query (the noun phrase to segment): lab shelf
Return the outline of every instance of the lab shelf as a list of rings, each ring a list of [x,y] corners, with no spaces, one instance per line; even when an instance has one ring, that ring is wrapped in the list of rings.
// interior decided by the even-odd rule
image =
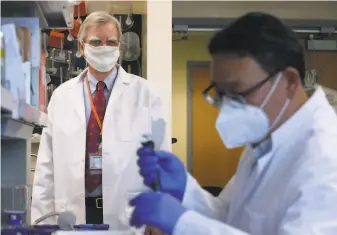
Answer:
[[[1,112],[2,118],[9,119],[14,119],[22,123],[22,125],[42,126],[46,126],[48,122],[48,118],[47,114],[26,103],[25,102],[16,100],[9,90],[3,87],[1,87]]]
[[[10,91],[5,88],[1,86],[1,112],[8,112],[12,113],[16,104],[14,98],[10,92]]]
[[[6,118],[4,114],[2,114],[1,121],[1,133],[2,139],[5,138],[25,139],[29,139],[31,137],[33,129],[33,125],[23,122],[19,120],[12,119],[8,117]]]
[[[31,160],[31,138],[34,126],[45,127],[48,122],[48,118],[47,114],[22,101],[17,100],[8,89],[1,87],[1,185],[10,185],[23,186],[30,185],[30,178],[31,168],[30,164]],[[30,203],[27,203],[27,211],[29,211]],[[29,221],[29,212],[27,220]]]

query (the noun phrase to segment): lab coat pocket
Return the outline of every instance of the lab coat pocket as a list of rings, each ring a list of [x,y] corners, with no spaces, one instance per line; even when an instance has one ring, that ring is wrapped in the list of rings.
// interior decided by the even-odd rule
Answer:
[[[259,213],[254,211],[249,208],[246,208],[247,217],[248,221],[247,220],[248,232],[251,234],[257,235],[262,234],[267,234],[265,230],[264,232],[266,226],[265,221],[265,215]]]
[[[119,116],[117,123],[117,127],[118,131],[117,130],[118,138],[122,141],[140,141],[143,133],[146,133],[151,131],[151,119],[149,113],[149,109],[145,107],[141,107],[143,108],[137,108],[136,110],[132,111],[131,110],[125,111]]]
[[[76,118],[72,117],[71,113],[68,112],[67,115],[63,114],[57,115],[58,120],[54,122],[54,129],[56,130],[60,130],[62,133],[68,135],[66,136],[71,136],[77,133],[81,128],[85,128],[85,124],[80,121]],[[68,115],[68,117],[65,116],[67,116]]]

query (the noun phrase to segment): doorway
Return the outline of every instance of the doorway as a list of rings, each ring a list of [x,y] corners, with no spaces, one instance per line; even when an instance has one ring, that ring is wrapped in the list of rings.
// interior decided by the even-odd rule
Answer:
[[[187,165],[189,170],[202,186],[213,187],[224,187],[226,184],[235,173],[240,156],[242,152],[243,148],[238,148],[230,150],[225,147],[220,138],[215,127],[215,123],[218,113],[218,109],[208,104],[204,99],[202,95],[203,90],[210,84],[211,76],[210,62],[188,62],[187,66],[188,78],[188,135],[188,150]]]

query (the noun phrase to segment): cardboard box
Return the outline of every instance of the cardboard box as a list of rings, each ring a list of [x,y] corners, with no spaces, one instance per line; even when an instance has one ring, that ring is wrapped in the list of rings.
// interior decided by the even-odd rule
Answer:
[[[23,62],[30,61],[30,44],[31,36],[30,29],[26,27],[16,27],[17,34],[20,47],[20,51],[23,61]]]
[[[47,112],[47,91],[46,72],[46,54],[47,53],[43,52],[41,54],[41,61],[39,73],[39,109],[44,112]]]

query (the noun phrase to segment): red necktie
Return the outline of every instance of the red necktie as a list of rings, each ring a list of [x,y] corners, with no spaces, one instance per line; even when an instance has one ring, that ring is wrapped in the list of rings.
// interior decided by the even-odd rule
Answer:
[[[91,112],[87,128],[86,145],[86,152],[85,175],[85,186],[87,191],[91,193],[100,185],[102,184],[102,177],[101,173],[99,174],[91,174],[89,166],[90,161],[89,154],[98,153],[98,148],[101,140],[100,136],[101,130],[94,114],[92,110]],[[106,106],[106,99],[104,93],[105,84],[103,81],[99,81],[96,88],[96,93],[93,99],[93,102],[97,112],[98,116],[102,123],[103,123]]]

